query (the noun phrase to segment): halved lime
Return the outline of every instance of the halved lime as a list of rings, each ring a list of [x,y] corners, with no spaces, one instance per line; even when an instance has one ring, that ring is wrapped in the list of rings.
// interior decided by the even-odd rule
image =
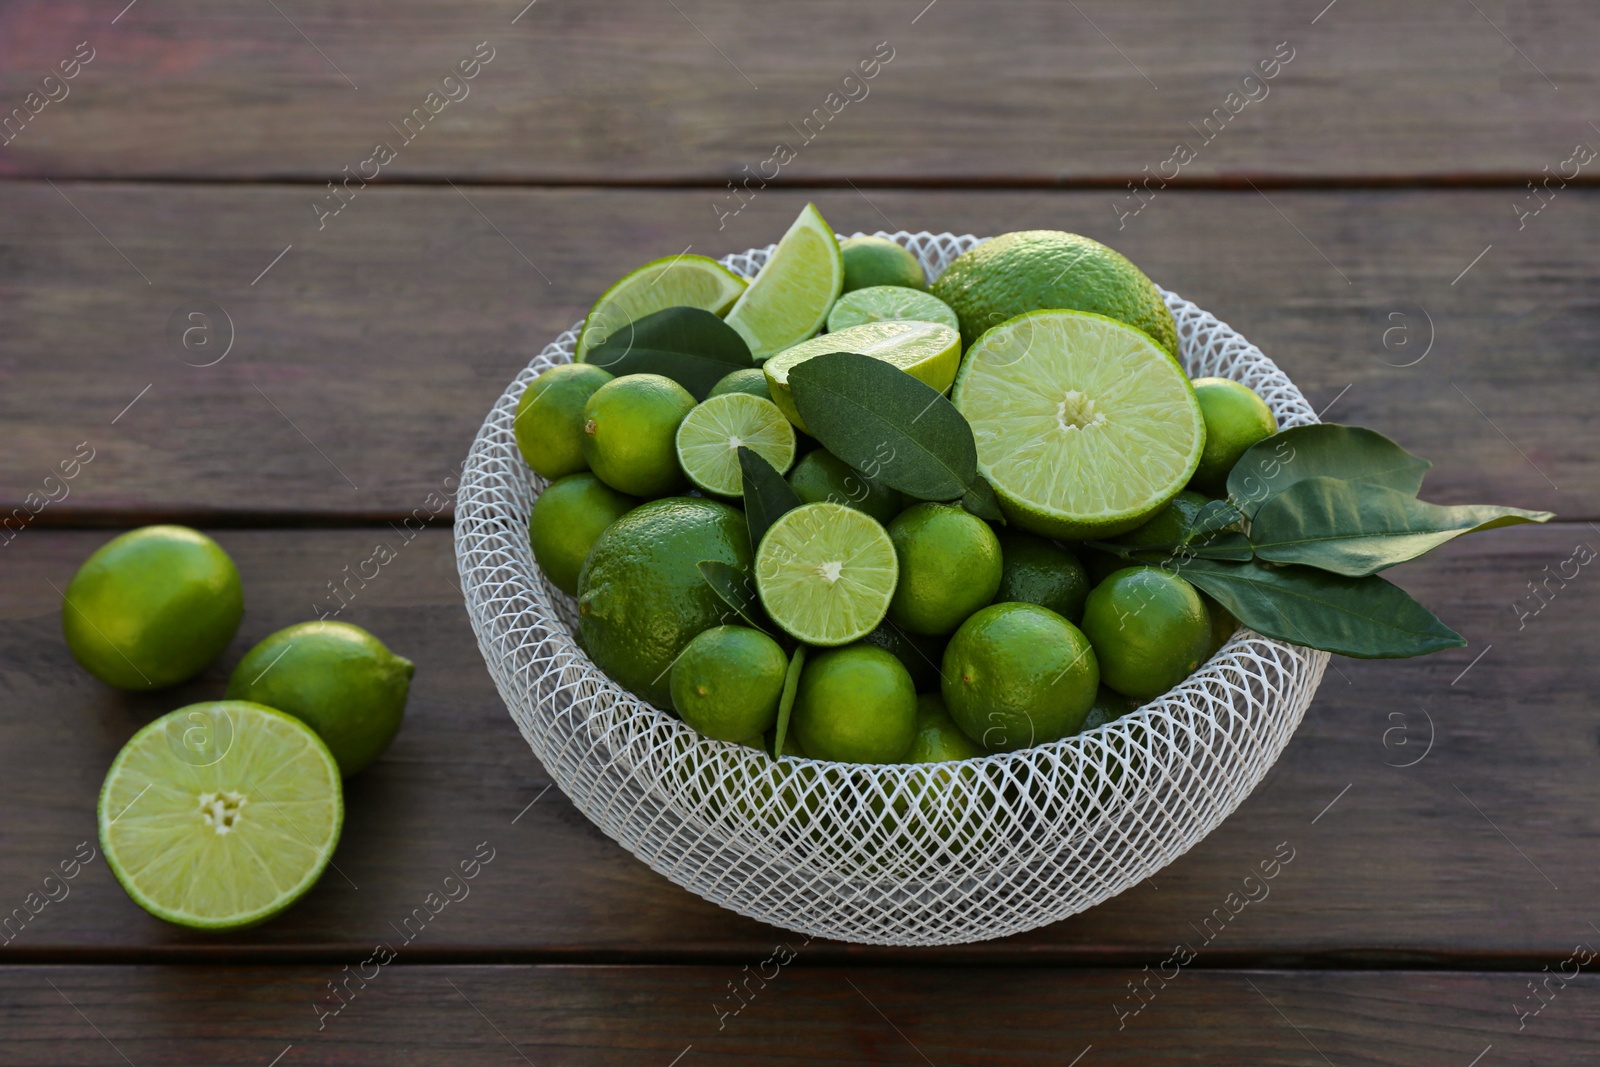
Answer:
[[[843,262],[835,234],[813,204],[807,204],[757,275],[726,315],[726,322],[745,338],[757,363],[819,332],[843,285]]]
[[[325,745],[308,726],[282,712],[247,701],[218,701],[185,706],[153,721],[135,734],[113,761],[101,790],[98,807],[99,834],[108,865],[131,898],[154,916],[185,927],[214,930],[236,929],[264,921],[291,905],[314,885],[329,862],[342,828],[343,803],[339,768]]]
[[[801,362],[827,353],[846,352],[862,354],[888,362],[942,393],[950,388],[961,362],[960,334],[953,327],[934,322],[914,321],[868,323],[821,336],[790,347],[769,359],[763,366],[773,400],[798,428],[806,429],[794,404],[788,381],[789,371]]]
[[[971,425],[976,439],[979,469],[994,487],[1007,517],[1029,531],[1065,540],[1110,537],[1138,526],[1183,488],[1199,463],[1205,441],[1204,420],[1193,389],[1178,364],[1145,333],[1110,318],[1090,313],[1052,310],[1023,314],[985,332],[968,350],[951,398]]]
[[[774,402],[747,393],[733,392],[708,398],[689,411],[677,429],[676,447],[679,464],[692,482],[705,492],[732,497],[741,495],[743,480],[737,449],[746,446],[768,461],[780,474],[787,471],[794,458],[797,443],[793,427]]]
[[[593,306],[584,321],[575,347],[574,362],[583,362],[587,350],[603,341],[618,329],[651,313],[673,306],[691,306],[723,316],[746,289],[747,282],[713,259],[697,255],[680,255],[655,260],[633,271],[612,285]]]
[[[884,618],[898,579],[898,565],[893,544],[883,526],[863,512],[835,503],[820,502],[800,506],[782,515],[767,531],[757,551],[755,562],[757,591],[772,620],[793,637],[810,645],[835,646],[847,644],[869,634]]]
[[[896,285],[880,285],[847,292],[837,300],[828,316],[827,326],[830,333],[836,333],[852,327],[875,322],[915,320],[939,323],[959,330],[959,321],[953,309],[936,297],[921,290]]]

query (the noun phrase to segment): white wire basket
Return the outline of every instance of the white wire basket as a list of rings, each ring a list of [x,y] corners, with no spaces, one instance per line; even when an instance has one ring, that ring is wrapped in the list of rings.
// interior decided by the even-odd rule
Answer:
[[[520,459],[512,422],[522,390],[538,373],[571,359],[577,325],[548,344],[508,386],[476,436],[460,485],[455,514],[456,556],[471,622],[492,677],[520,731],[557,785],[600,829],[666,878],[718,905],[779,927],[817,937],[895,946],[954,944],[1001,937],[1056,922],[1129,889],[1188,851],[1228,816],[1264,777],[1297,727],[1323,676],[1329,655],[1241,630],[1207,663],[1173,690],[1130,714],[1086,733],[1030,749],[949,764],[865,766],[785,758],[706,738],[612,682],[577,647],[575,603],[544,580],[532,557],[527,532],[530,509],[545,483]],[[1250,385],[1273,408],[1281,427],[1315,423],[1316,415],[1293,383],[1254,345],[1193,303],[1163,292],[1178,324],[1182,362],[1191,377],[1222,376]],[[880,233],[913,251],[933,278],[979,237],[902,232]],[[723,258],[732,271],[752,278],[771,252],[772,246]]]

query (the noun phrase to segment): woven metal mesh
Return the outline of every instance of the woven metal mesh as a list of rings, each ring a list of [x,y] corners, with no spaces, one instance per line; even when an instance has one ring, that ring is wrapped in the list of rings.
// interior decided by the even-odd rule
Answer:
[[[520,459],[511,428],[519,396],[533,376],[572,357],[576,326],[545,347],[504,391],[474,441],[459,493],[455,524],[458,565],[473,628],[495,684],[523,735],[560,788],[602,830],[671,881],[738,913],[816,937],[901,946],[951,944],[999,937],[1055,922],[1128,889],[1187,851],[1228,816],[1261,780],[1294,732],[1320,681],[1329,656],[1241,630],[1199,671],[1161,698],[1099,729],[1031,749],[952,764],[868,767],[798,759],[774,761],[750,748],[708,740],[609,681],[574,643],[575,603],[544,580],[533,561],[526,532],[530,507],[545,484]],[[1253,345],[1197,306],[1168,292],[1188,373],[1239,379],[1264,397],[1284,427],[1316,422],[1316,415],[1290,380]],[[917,254],[933,278],[978,237],[881,232]],[[723,262],[740,275],[754,276],[772,246],[726,257]]]

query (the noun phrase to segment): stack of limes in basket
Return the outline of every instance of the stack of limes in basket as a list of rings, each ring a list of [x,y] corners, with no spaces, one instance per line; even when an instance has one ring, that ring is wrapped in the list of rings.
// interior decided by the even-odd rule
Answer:
[[[807,205],[750,282],[710,259],[686,254],[650,263],[615,283],[592,308],[580,332],[573,363],[548,369],[528,383],[516,413],[516,441],[545,486],[530,514],[531,551],[552,587],[576,599],[580,646],[617,683],[712,739],[749,744],[779,755],[861,764],[945,762],[1044,744],[1093,728],[1172,688],[1214,652],[1236,623],[1172,568],[1131,561],[1130,551],[1188,531],[1241,453],[1277,431],[1269,407],[1246,387],[1216,378],[1191,383],[1177,362],[1177,327],[1156,286],[1126,258],[1089,238],[1053,231],[1012,232],[960,255],[930,284],[912,252],[883,236],[839,240],[814,206]]]

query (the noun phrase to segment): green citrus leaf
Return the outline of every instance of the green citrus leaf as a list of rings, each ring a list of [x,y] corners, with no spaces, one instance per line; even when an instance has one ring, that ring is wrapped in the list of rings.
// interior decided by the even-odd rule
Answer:
[[[707,584],[744,624],[774,636],[774,630],[761,607],[753,579],[746,572],[735,566],[721,561],[705,560],[696,564]]]
[[[616,376],[639,373],[661,374],[679,383],[698,400],[704,400],[712,387],[731,371],[754,366],[747,343],[732,327],[710,311],[679,305],[654,312],[612,331],[603,342],[589,347],[582,362],[603,368]]]
[[[835,456],[872,477],[917,499],[940,501],[962,497],[977,476],[975,440],[967,421],[943,395],[893,365],[865,355],[830,352],[795,365],[787,375],[797,409],[812,434]]]
[[[807,646],[801,644],[796,647],[788,667],[781,695],[774,735],[774,745],[772,754],[775,759],[781,756],[801,674],[804,664]]]
[[[1415,496],[1431,463],[1412,454],[1384,436],[1368,429],[1332,424],[1292,427],[1258,443],[1245,452],[1229,473],[1227,482],[1228,498],[1251,518],[1268,498],[1295,483],[1312,477],[1329,477],[1380,485]]]
[[[1219,602],[1246,626],[1267,637],[1357,658],[1405,658],[1465,645],[1466,641],[1400,588],[1377,576],[1357,578],[1341,576],[1302,566],[1274,566],[1258,562],[1232,563],[1196,559],[1185,562],[1178,573]]]
[[[738,451],[743,483],[743,497],[752,551],[757,549],[767,529],[784,513],[800,505],[800,500],[783,476],[762,456],[745,446],[739,446]]]
[[[1255,515],[1250,539],[1258,558],[1275,562],[1304,564],[1346,576],[1366,576],[1415,558],[1462,534],[1514,524],[1547,521],[1553,513],[1487,505],[1440,506],[1380,485],[1319,477],[1302,480],[1267,500]]]
[[[1005,525],[1006,521],[1000,509],[998,498],[989,482],[980,475],[976,475],[971,484],[962,495],[961,504],[966,510],[984,520]]]

